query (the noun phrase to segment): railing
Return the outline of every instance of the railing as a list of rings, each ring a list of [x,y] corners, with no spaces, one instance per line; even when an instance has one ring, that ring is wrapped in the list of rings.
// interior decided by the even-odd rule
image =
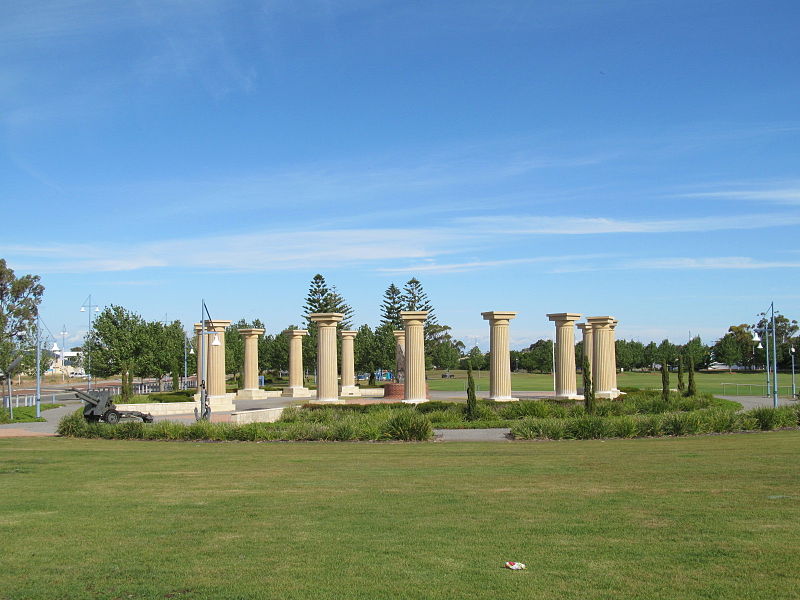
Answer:
[[[749,396],[761,396],[768,397],[772,394],[768,392],[766,384],[723,383],[721,383],[722,389],[722,395]],[[792,398],[792,385],[778,386],[778,397]]]
[[[2,396],[2,407],[6,409],[11,407],[16,408],[22,407],[35,406],[36,402],[36,395],[16,395],[12,396],[9,403],[9,396]],[[51,395],[51,399],[49,401],[45,395],[41,395],[41,399],[42,403],[56,403],[55,395]]]

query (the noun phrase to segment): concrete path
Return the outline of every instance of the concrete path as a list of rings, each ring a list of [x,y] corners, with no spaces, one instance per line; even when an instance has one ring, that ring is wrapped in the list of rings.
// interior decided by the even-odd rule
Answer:
[[[6,424],[0,425],[0,437],[52,436],[56,434],[58,423],[62,417],[73,412],[84,403],[73,400],[65,401],[63,406],[53,409],[42,411],[41,416],[47,420],[43,422],[18,423]]]
[[[509,442],[514,440],[510,436],[510,428],[495,428],[491,429],[434,429],[434,441],[451,442]]]

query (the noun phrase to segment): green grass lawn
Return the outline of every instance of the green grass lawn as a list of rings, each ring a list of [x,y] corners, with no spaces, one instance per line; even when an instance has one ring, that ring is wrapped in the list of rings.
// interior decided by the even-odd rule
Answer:
[[[224,598],[348,599],[533,598],[628,599],[702,598],[795,599],[800,581],[800,500],[799,431],[773,433],[614,441],[445,444],[295,443],[182,443],[57,439],[0,439],[0,568],[0,598]],[[528,563],[528,571],[512,572],[501,568],[507,559]]]
[[[699,391],[718,395],[723,393],[722,383],[731,383],[764,385],[766,376],[762,373],[723,373],[696,373],[696,383]],[[512,373],[512,388],[516,391],[541,391],[553,389],[553,377],[549,374]],[[618,373],[618,386],[623,387],[638,387],[644,389],[661,389],[661,376],[659,372],[641,373]],[[466,371],[452,371],[455,375],[455,379],[441,379],[442,371],[428,371],[428,385],[431,390],[448,391],[464,391],[466,383]],[[480,391],[489,391],[489,371],[475,371],[476,388]],[[790,376],[779,375],[780,386],[790,385]],[[670,383],[673,388],[677,388],[677,373],[670,373]],[[581,375],[577,374],[577,385],[581,386]],[[725,392],[735,395],[735,387]],[[741,388],[741,393],[745,395],[745,390]],[[754,389],[754,395],[760,393]]]
[[[25,407],[21,406],[13,408],[13,413],[14,417],[13,421],[5,419],[0,420],[0,423],[19,423],[28,422],[45,421],[46,419],[42,417],[36,418],[36,406],[29,406]],[[42,403],[40,409],[42,412],[48,410],[56,408],[63,405],[55,403]],[[3,413],[3,417],[9,416],[7,411]]]

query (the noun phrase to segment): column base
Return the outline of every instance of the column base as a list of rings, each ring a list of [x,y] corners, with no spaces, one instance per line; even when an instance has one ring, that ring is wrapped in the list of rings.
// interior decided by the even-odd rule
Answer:
[[[430,401],[429,400],[428,398],[423,398],[419,399],[403,399],[402,402],[406,404],[414,404],[414,405],[426,402]]]
[[[613,399],[618,397],[622,393],[617,390],[612,390],[610,391],[605,391],[595,392],[595,397],[599,399]]]
[[[238,391],[235,397],[236,400],[260,400],[268,398],[269,396],[265,390],[257,389],[243,389]]]
[[[282,397],[310,397],[314,395],[309,389],[301,386],[295,386],[293,387],[288,387],[284,388],[281,394]]]
[[[556,395],[554,399],[561,400],[582,400],[584,399],[583,395],[581,395],[576,393],[573,393],[569,394]]]
[[[512,397],[510,396],[498,396],[496,397],[490,397],[487,399],[497,402],[510,402],[519,401],[519,398]]]
[[[338,398],[329,398],[315,399],[309,402],[311,404],[345,404],[345,401],[337,397]]]
[[[228,393],[218,396],[209,396],[207,397],[212,413],[217,412],[234,411],[236,408],[234,402],[236,394],[232,393]]]
[[[351,386],[340,386],[339,396],[360,396],[361,394],[360,390],[358,386],[353,385]]]

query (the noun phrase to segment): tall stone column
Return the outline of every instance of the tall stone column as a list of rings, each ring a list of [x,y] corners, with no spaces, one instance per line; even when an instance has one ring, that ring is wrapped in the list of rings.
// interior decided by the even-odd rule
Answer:
[[[613,339],[611,325],[614,321],[613,317],[607,316],[599,316],[586,318],[593,330],[593,358],[592,373],[594,390],[596,398],[614,398],[619,394],[614,391],[613,373],[614,369],[613,363],[614,357]]]
[[[317,369],[317,402],[339,402],[337,368],[337,346],[336,339],[337,325],[345,316],[341,313],[314,313],[309,316],[310,320],[316,323],[318,328]]]
[[[290,329],[285,332],[289,340],[289,385],[283,389],[282,396],[287,397],[308,397],[312,395],[309,389],[305,387],[303,373],[303,337],[308,335],[308,330]]]
[[[489,399],[500,402],[514,401],[519,399],[511,397],[511,376],[509,342],[509,336],[508,332],[510,320],[516,317],[517,312],[497,311],[482,312],[482,317],[490,323],[490,390]]]
[[[239,333],[244,339],[244,359],[243,388],[239,390],[236,396],[236,400],[250,400],[263,399],[268,397],[267,393],[259,388],[258,381],[258,340],[260,336],[264,334],[265,330],[256,328],[249,328],[245,329],[239,329]]]
[[[424,337],[424,324],[429,311],[401,311],[400,315],[404,322],[405,328],[405,367],[404,402],[414,404],[428,401],[426,386]]]
[[[231,324],[231,320],[210,320],[205,322],[206,332],[211,332],[207,337],[206,341],[207,353],[207,372],[206,381],[209,403],[212,411],[219,411],[234,410],[233,398],[235,394],[227,393],[226,386],[225,353],[225,328]]]
[[[342,344],[341,371],[341,385],[339,392],[339,396],[360,396],[360,391],[355,382],[354,353],[354,341],[357,331],[341,331]]]
[[[616,338],[615,329],[619,321],[614,320],[610,327],[611,332],[610,337],[610,346],[611,352],[610,359],[610,363],[612,371],[613,380],[612,389],[616,394],[616,397],[620,395],[617,382],[616,353]]]
[[[395,352],[395,358],[396,366],[395,377],[396,381],[402,383],[405,378],[405,330],[395,330],[393,333],[396,341]]]
[[[547,315],[550,321],[555,323],[556,331],[555,342],[556,398],[563,399],[579,399],[582,397],[577,394],[575,355],[574,324],[582,316],[577,313],[555,313]]]

